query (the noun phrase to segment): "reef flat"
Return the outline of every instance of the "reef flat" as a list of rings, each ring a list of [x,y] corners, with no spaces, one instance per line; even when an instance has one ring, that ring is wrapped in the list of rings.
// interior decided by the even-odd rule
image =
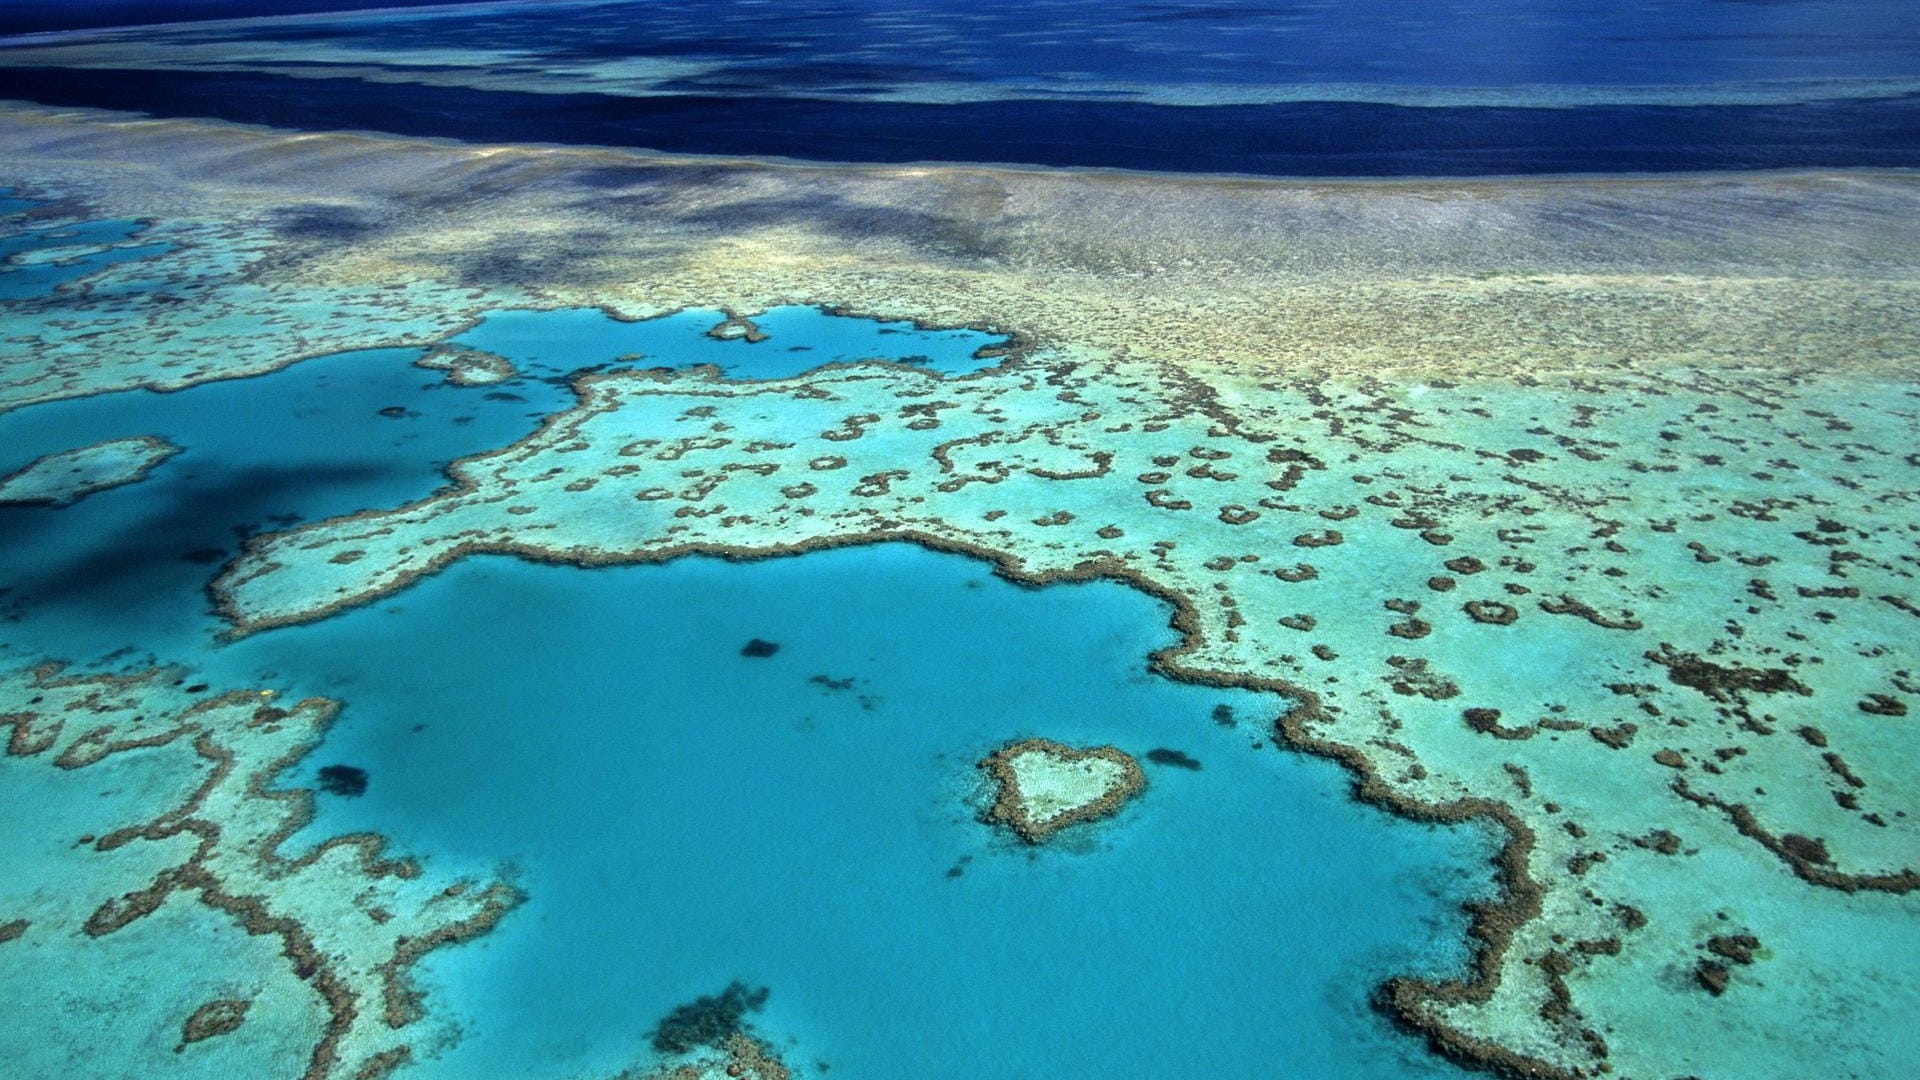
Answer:
[[[0,480],[0,504],[38,504],[63,506],[98,491],[138,481],[181,449],[165,440],[149,435],[105,441],[76,449],[44,455]]]
[[[934,325],[990,327],[1145,360],[1178,358],[1195,379],[1226,390],[1264,372],[1311,372],[1325,377],[1433,373],[1454,377],[1726,363],[1768,368],[1905,370],[1913,353],[1920,184],[1898,171],[1513,181],[1285,182],[953,167],[808,167],[572,149],[467,146],[343,134],[280,135],[237,127],[8,106],[0,137],[10,183],[62,201],[35,216],[150,218],[174,248],[9,311],[0,407],[142,385],[165,389],[268,370],[313,355],[371,346],[434,344],[498,307],[601,307],[625,319],[700,307],[752,313],[785,304],[811,304]]]
[[[1916,935],[1915,754],[1903,726],[1914,697],[1916,334],[1916,180],[1893,172],[1479,183],[1315,184],[944,168],[832,169],[269,133],[16,109],[0,127],[0,142],[36,173],[4,178],[77,214],[150,216],[180,244],[218,247],[235,227],[264,239],[228,278],[180,285],[211,311],[233,296],[310,297],[243,357],[183,346],[170,368],[134,345],[180,315],[103,309],[92,349],[14,383],[13,405],[116,386],[176,386],[295,362],[314,331],[338,345],[436,344],[498,306],[598,306],[628,320],[696,306],[752,316],[788,303],[1009,333],[1020,346],[995,367],[954,377],[897,365],[836,365],[782,380],[727,380],[717,370],[592,372],[572,381],[577,403],[513,446],[458,462],[432,497],[256,538],[211,588],[235,635],[318,620],[385,596],[475,553],[596,566],[708,553],[743,559],[895,539],[972,554],[1020,582],[1115,577],[1172,603],[1183,641],[1155,658],[1175,678],[1276,691],[1297,701],[1276,735],[1352,767],[1364,796],[1434,820],[1490,819],[1506,830],[1501,898],[1477,908],[1478,966],[1469,980],[1394,982],[1382,999],[1456,1055],[1537,1075],[1896,1074],[1920,985],[1899,960]],[[372,289],[449,301],[408,325],[312,315]],[[81,287],[60,300],[82,311],[104,301]],[[51,329],[8,339],[39,356]]]
[[[1812,927],[1912,919],[1915,763],[1899,735],[1912,675],[1911,393],[1898,384],[1722,372],[1415,388],[1276,381],[1233,407],[1193,387],[1179,367],[1083,358],[949,379],[882,367],[750,385],[636,372],[582,377],[579,405],[519,445],[454,466],[455,487],[422,502],[257,539],[212,588],[238,633],[310,620],[391,592],[468,554],[494,551],[590,566],[708,552],[745,557],[899,538],[978,555],[1023,581],[1115,576],[1174,601],[1187,642],[1159,662],[1180,677],[1282,690],[1302,700],[1284,724],[1289,740],[1349,758],[1374,795],[1430,817],[1497,816],[1512,832],[1507,903],[1484,911],[1486,978],[1476,986],[1396,986],[1396,1003],[1482,1055],[1565,1072],[1603,1063],[1644,1076],[1698,1052],[1607,1004],[1670,995],[1669,1007],[1765,1040],[1767,1010],[1813,1008],[1808,987],[1842,976],[1834,943]],[[1649,978],[1648,968],[1693,967],[1722,922],[1765,943],[1780,973],[1712,1000],[1693,981]],[[1879,972],[1878,989],[1825,988],[1859,1017],[1873,1016],[1902,977],[1869,945],[1843,961]],[[1736,873],[1751,879],[1736,899],[1714,888]],[[1648,491],[1647,476],[1684,478]],[[1783,1030],[1778,1053],[1804,1043]]]
[[[23,1020],[0,1028],[0,1052],[24,1075],[94,1074],[129,1043],[147,1044],[155,1076],[170,1064],[215,1074],[379,1077],[406,1063],[422,1005],[409,970],[427,951],[483,933],[518,901],[505,883],[438,879],[368,835],[338,837],[304,851],[288,850],[287,841],[312,815],[311,792],[275,787],[276,774],[316,743],[338,708],[326,698],[278,703],[270,692],[217,691],[158,669],[127,676],[70,675],[46,665],[0,675],[0,726],[9,729],[4,766],[15,810],[6,817],[10,872],[0,896],[0,973],[19,993],[11,1006]],[[192,981],[205,981],[208,1000],[189,1014],[151,1015]],[[75,799],[73,788],[98,785],[96,800]]]

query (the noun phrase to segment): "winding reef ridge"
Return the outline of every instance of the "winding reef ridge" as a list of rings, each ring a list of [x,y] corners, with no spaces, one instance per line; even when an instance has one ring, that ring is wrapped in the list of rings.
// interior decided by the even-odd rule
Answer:
[[[255,950],[229,985],[246,996],[222,998],[172,1020],[181,1047],[234,1033],[250,1022],[269,1033],[233,1050],[230,1075],[383,1076],[412,1054],[408,1029],[422,1014],[408,970],[428,950],[482,934],[518,902],[507,884],[425,876],[416,861],[389,856],[380,837],[340,836],[295,855],[282,847],[312,816],[312,793],[274,787],[275,776],[319,740],[338,706],[324,698],[279,704],[270,692],[235,690],[217,693],[162,669],[121,676],[71,675],[51,665],[0,674],[0,726],[9,729],[5,764],[12,793],[34,799],[38,813],[27,836],[12,836],[32,854],[0,886],[0,974],[22,994],[14,1005],[40,1021],[30,1042],[26,1024],[6,1029],[5,1057],[26,1075],[55,1075],[76,1059],[66,1041],[82,1038],[74,1013],[35,1015],[65,1005],[99,1016],[86,1038],[117,1045],[137,1023],[115,1024],[115,996],[140,993],[138,965],[103,966],[93,959],[95,942],[137,937],[148,919],[165,926],[162,942],[129,944],[128,952],[165,972],[216,966],[213,957],[239,948],[205,926],[182,925],[182,906],[198,903],[277,945],[277,957]],[[77,821],[54,809],[76,801],[49,796],[25,769],[73,771],[81,784],[102,772],[96,816]],[[76,991],[58,983],[71,970],[109,971]]]
[[[711,554],[747,559],[898,539],[977,556],[1018,582],[1118,578],[1174,604],[1181,643],[1153,659],[1171,677],[1286,694],[1278,740],[1347,763],[1364,797],[1431,820],[1489,819],[1505,830],[1500,897],[1475,911],[1480,952],[1468,979],[1391,983],[1380,1000],[1455,1056],[1538,1076],[1894,1075],[1920,991],[1902,948],[1920,923],[1919,759],[1907,717],[1920,696],[1916,631],[1920,477],[1920,179],[1863,173],[1481,183],[1336,184],[953,168],[824,168],[267,132],[17,108],[0,121],[0,160],[34,163],[32,175],[0,177],[68,214],[152,218],[177,248],[108,269],[8,318],[7,347],[41,359],[8,373],[4,407],[139,385],[167,388],[264,371],[325,351],[445,341],[499,306],[599,306],[630,320],[696,306],[752,316],[795,302],[1010,334],[1018,344],[996,367],[957,377],[885,363],[833,364],[777,381],[724,380],[715,369],[584,372],[571,381],[577,401],[518,443],[452,464],[447,486],[423,499],[254,537],[208,588],[235,636],[313,620],[392,594],[466,556],[490,552],[588,566]],[[389,991],[359,979],[411,943],[477,933],[511,901],[499,886],[466,893],[459,918],[366,943],[337,977],[366,1003]],[[257,798],[234,803],[231,817],[271,839],[284,811]],[[383,1054],[397,1043],[350,1018],[335,1044]],[[271,874],[247,886],[266,906],[303,893]],[[164,283],[183,305],[123,289],[131,276]],[[248,326],[245,349],[218,346],[214,320]],[[353,1075],[316,1051],[313,1075]],[[164,880],[200,888],[191,861]],[[322,917],[287,916],[317,936]]]

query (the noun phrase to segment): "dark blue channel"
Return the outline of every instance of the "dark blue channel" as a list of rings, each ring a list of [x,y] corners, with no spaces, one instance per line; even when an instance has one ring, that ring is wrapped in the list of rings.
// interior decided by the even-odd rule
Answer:
[[[0,68],[0,96],[55,106],[129,110],[165,117],[197,117],[299,130],[357,129],[488,142],[538,142],[636,147],[678,153],[772,156],[821,161],[945,161],[1287,176],[1451,176],[1920,166],[1920,95],[1756,105],[1601,105],[1563,108],[1419,107],[1341,102],[1175,106],[1126,101],[1016,100],[939,104],[776,97],[538,93],[241,72]]]

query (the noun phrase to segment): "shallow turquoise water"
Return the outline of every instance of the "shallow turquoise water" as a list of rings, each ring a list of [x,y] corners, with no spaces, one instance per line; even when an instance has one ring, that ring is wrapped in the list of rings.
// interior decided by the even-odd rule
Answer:
[[[0,238],[0,258],[51,247],[122,243],[141,233],[145,228],[137,219],[104,219],[74,224],[59,224],[36,229],[20,228],[10,234]],[[36,206],[35,200],[0,199],[0,214],[10,214]]]
[[[47,404],[0,415],[1,472],[45,452],[129,434],[162,434],[186,449],[143,481],[58,509],[0,509],[2,661],[158,658],[191,666],[212,683],[335,695],[348,703],[334,734],[290,779],[306,784],[329,763],[368,770],[364,796],[326,796],[309,838],[369,827],[444,866],[484,873],[505,866],[531,899],[478,944],[434,953],[419,972],[440,1040],[411,1075],[553,1077],[605,1074],[648,1059],[647,1032],[672,1007],[740,979],[773,991],[752,1024],[808,1076],[824,1061],[835,1077],[1422,1076],[1455,1072],[1367,1006],[1370,988],[1395,972],[1454,972],[1465,962],[1460,901],[1488,888],[1486,836],[1402,821],[1353,802],[1342,770],[1265,743],[1277,698],[1175,684],[1147,673],[1144,656],[1170,639],[1164,606],[1112,583],[1020,589],[967,560],[895,544],[740,565],[709,559],[594,571],[475,558],[373,607],[220,646],[201,589],[242,532],[416,498],[435,487],[445,460],[510,441],[569,398],[554,378],[462,389],[412,365],[416,349],[331,356],[267,376],[160,395],[142,391]],[[1001,742],[1026,735],[1190,753],[1202,769],[1150,766],[1150,788],[1117,817],[1032,852],[979,824],[976,760]],[[780,643],[769,659],[740,655],[752,636]]]
[[[1480,836],[1403,822],[1353,802],[1337,766],[1261,745],[1278,700],[1176,684],[1146,672],[1144,654],[1169,640],[1164,606],[1112,583],[1023,590],[957,557],[893,544],[742,565],[709,559],[591,572],[492,558],[472,560],[391,600],[306,629],[268,633],[232,649],[223,662],[324,677],[305,686],[352,702],[326,746],[299,773],[344,763],[369,771],[365,796],[326,798],[314,834],[379,828],[409,847],[472,861],[509,858],[531,900],[477,947],[436,955],[422,969],[432,1002],[468,1029],[465,1039],[417,1071],[424,1077],[601,1075],[646,1057],[644,1033],[675,1005],[740,979],[773,991],[755,1026],[801,1067],[823,1059],[835,1077],[1426,1076],[1453,1072],[1367,1008],[1371,986],[1396,971],[1447,972],[1464,962],[1457,901],[1487,882]],[[976,760],[1002,742],[1027,735],[1189,753],[1201,770],[1149,765],[1149,790],[1115,818],[1035,852],[976,822]],[[753,636],[781,644],[771,659],[740,655]],[[1235,711],[1233,728],[1213,718],[1222,703]]]
[[[814,307],[791,305],[774,308],[752,319],[767,339],[753,344],[739,338],[722,340],[705,333],[728,317],[721,310],[693,309],[642,321],[617,320],[598,308],[516,309],[491,313],[476,326],[452,339],[456,343],[504,356],[529,373],[563,374],[591,365],[614,363],[685,368],[710,363],[731,379],[783,378],[831,363],[884,359],[916,365],[946,374],[964,374],[994,365],[998,358],[978,356],[979,350],[1004,343],[1004,338],[968,329],[921,329],[908,322],[892,322],[834,315]]]

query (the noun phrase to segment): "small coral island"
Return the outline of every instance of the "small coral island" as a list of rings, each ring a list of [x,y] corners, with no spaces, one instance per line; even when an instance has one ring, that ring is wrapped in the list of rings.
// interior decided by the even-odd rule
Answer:
[[[415,364],[420,367],[446,371],[446,381],[457,386],[468,387],[492,385],[518,377],[519,373],[509,359],[490,352],[442,343],[429,351]]]
[[[984,816],[988,822],[1007,826],[1028,843],[1038,844],[1068,825],[1110,815],[1145,786],[1145,776],[1136,759],[1111,745],[1079,749],[1045,739],[1031,738],[1005,745],[979,763],[997,786],[997,797]]]
[[[32,505],[65,506],[95,492],[139,481],[181,448],[153,435],[112,440],[44,456],[0,480],[0,505]]]

